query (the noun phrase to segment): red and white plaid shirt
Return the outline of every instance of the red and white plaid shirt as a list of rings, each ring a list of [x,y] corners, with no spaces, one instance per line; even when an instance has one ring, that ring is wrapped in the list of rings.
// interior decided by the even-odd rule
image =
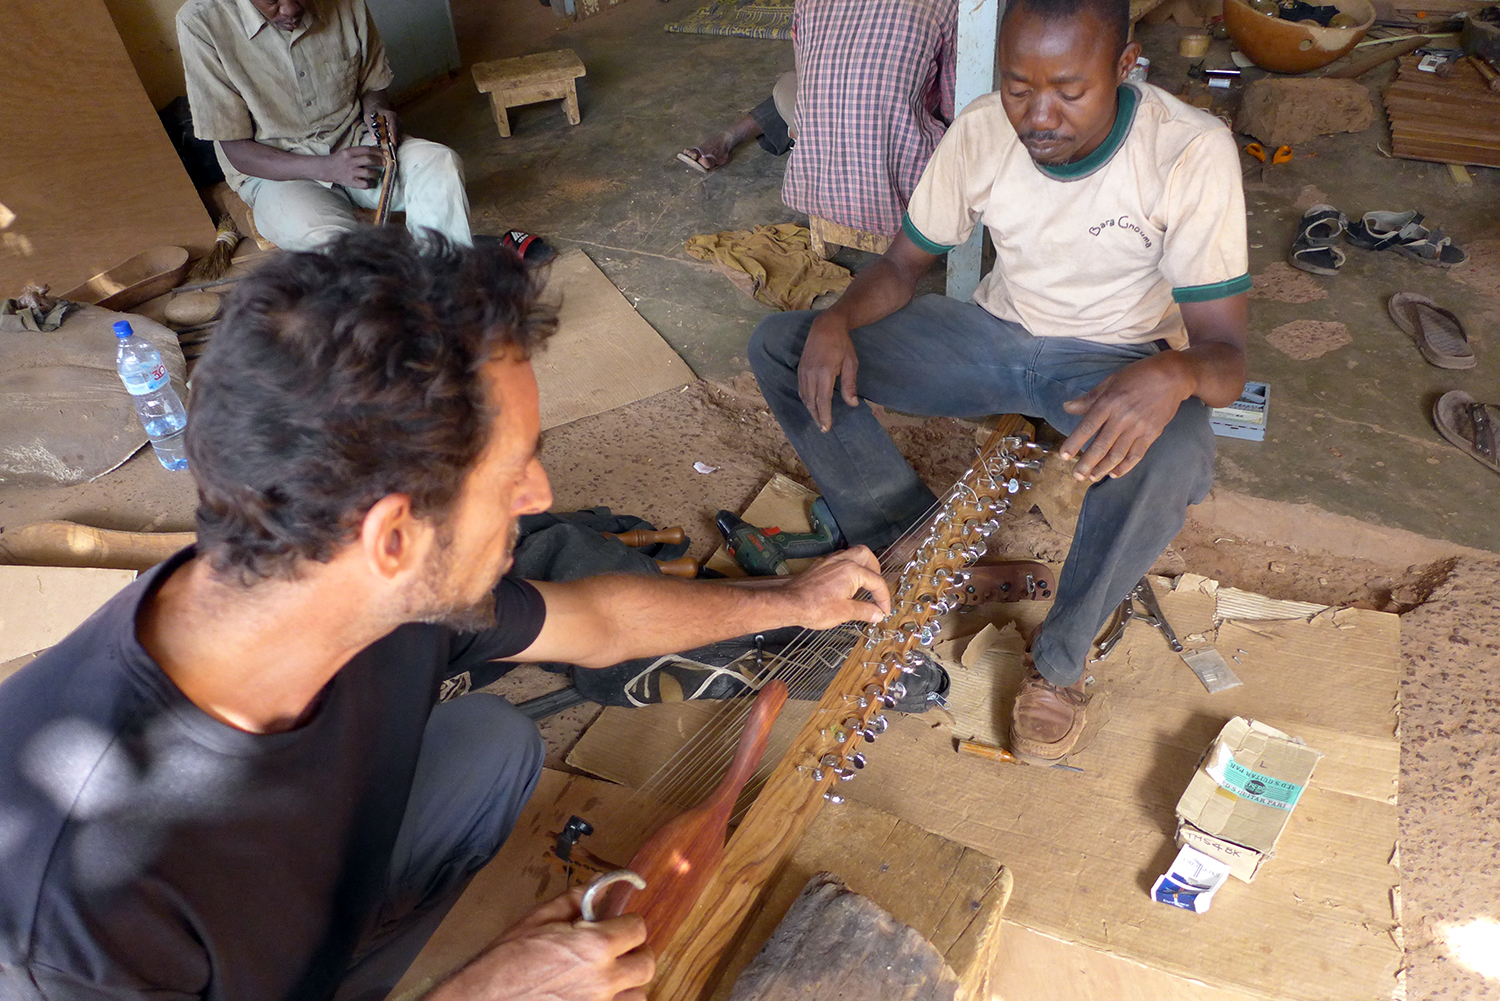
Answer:
[[[884,235],[897,234],[906,205],[953,115],[957,0],[796,0],[793,25],[798,81],[796,114],[797,136],[783,184],[783,201],[791,208],[857,229]]]

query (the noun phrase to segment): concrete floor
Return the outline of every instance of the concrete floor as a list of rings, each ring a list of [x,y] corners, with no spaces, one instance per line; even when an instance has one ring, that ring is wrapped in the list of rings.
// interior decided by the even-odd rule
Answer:
[[[1221,438],[1218,479],[1222,485],[1257,496],[1301,503],[1464,545],[1496,550],[1499,479],[1437,436],[1429,416],[1432,401],[1446,389],[1464,388],[1482,399],[1500,399],[1500,352],[1492,350],[1500,313],[1500,171],[1473,168],[1473,186],[1458,187],[1444,166],[1386,158],[1377,149],[1390,143],[1378,98],[1389,71],[1367,76],[1377,103],[1376,125],[1361,134],[1324,137],[1297,148],[1296,160],[1275,170],[1267,184],[1247,178],[1252,275],[1285,258],[1303,204],[1326,199],[1352,215],[1372,209],[1418,208],[1474,253],[1466,278],[1397,257],[1354,250],[1338,277],[1311,279],[1327,289],[1327,298],[1302,304],[1253,300],[1250,378],[1271,383],[1271,431],[1263,444]],[[465,75],[404,109],[411,131],[455,146],[465,159],[477,230],[497,232],[514,226],[542,234],[559,247],[582,247],[702,377],[724,380],[744,370],[747,337],[766,310],[682,250],[690,235],[801,219],[779,201],[784,162],[748,145],[728,167],[705,177],[680,166],[673,156],[761,99],[776,75],[794,65],[790,42],[666,34],[660,25],[693,10],[693,0],[636,0],[566,28],[543,6],[505,5],[504,16],[469,0],[454,0],[465,63],[560,47],[575,49],[590,72],[578,83],[583,123],[569,128],[557,102],[512,110],[513,138],[499,138],[484,99]],[[1385,312],[1386,298],[1401,290],[1424,293],[1460,314],[1477,349],[1478,368],[1449,373],[1427,365]],[[1280,325],[1300,318],[1345,323],[1354,342],[1312,361],[1296,361],[1266,344],[1265,335]],[[1174,51],[1179,28],[1167,24],[1140,29],[1156,83],[1176,92],[1187,65]],[[856,269],[870,258],[845,250],[839,261]]]

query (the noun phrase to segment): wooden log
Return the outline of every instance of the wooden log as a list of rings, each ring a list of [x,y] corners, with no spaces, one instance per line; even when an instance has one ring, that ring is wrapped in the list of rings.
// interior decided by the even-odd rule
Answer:
[[[1325,73],[1325,77],[1335,79],[1354,79],[1389,61],[1400,57],[1421,47],[1429,41],[1428,37],[1423,35],[1397,41],[1393,44],[1356,60],[1344,67]]]
[[[867,998],[882,1001],[954,1001],[960,981],[931,942],[863,896],[852,892],[836,877],[824,871],[811,878],[769,941],[737,981],[729,1001],[803,1001],[810,998]]]
[[[111,568],[141,570],[149,569],[196,540],[195,533],[157,533],[105,530],[64,521],[30,523],[11,529],[0,529],[0,563],[20,565]]]

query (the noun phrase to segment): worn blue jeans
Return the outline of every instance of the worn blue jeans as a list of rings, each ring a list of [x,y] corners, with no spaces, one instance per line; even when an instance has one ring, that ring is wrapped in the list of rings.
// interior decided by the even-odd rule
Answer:
[[[481,691],[438,704],[429,717],[406,809],[393,849],[388,882],[380,912],[338,990],[333,1001],[384,1001],[475,875],[501,848],[539,780],[546,749],[535,724],[501,697]]]
[[[1159,350],[1157,346],[1102,344],[1080,339],[1033,336],[1018,324],[1000,320],[977,305],[927,294],[887,317],[851,332],[859,361],[856,385],[860,397],[910,414],[957,417],[1013,412],[1039,418],[1066,434],[1082,420],[1064,411],[1063,404],[1086,393],[1114,372]],[[1072,685],[1083,676],[1091,643],[1112,613],[1184,525],[1187,507],[1204,499],[1212,485],[1214,444],[1206,405],[1196,398],[1187,400],[1135,468],[1117,479],[1104,479],[1088,489],[1052,609],[1033,642],[1032,655],[1040,674],[1056,685]],[[927,514],[937,500],[899,452],[868,406],[849,407],[835,391],[832,430],[822,433],[798,396],[797,371],[814,312],[788,312],[770,315],[758,324],[749,346],[749,360],[770,407],[816,481],[846,539],[881,551]]]

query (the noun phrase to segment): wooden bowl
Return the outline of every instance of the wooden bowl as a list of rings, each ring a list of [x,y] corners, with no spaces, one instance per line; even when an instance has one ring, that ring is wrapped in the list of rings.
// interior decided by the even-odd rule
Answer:
[[[180,282],[188,267],[189,253],[185,248],[174,246],[159,246],[143,252],[101,273],[62,295],[65,299],[97,305],[111,310],[124,311],[169,291]]]
[[[1274,72],[1292,74],[1304,73],[1326,65],[1346,54],[1362,39],[1375,20],[1375,9],[1369,0],[1307,0],[1318,6],[1331,6],[1358,19],[1360,23],[1350,28],[1319,27],[1285,20],[1257,12],[1241,0],[1224,0],[1225,24],[1235,45],[1258,66]]]

